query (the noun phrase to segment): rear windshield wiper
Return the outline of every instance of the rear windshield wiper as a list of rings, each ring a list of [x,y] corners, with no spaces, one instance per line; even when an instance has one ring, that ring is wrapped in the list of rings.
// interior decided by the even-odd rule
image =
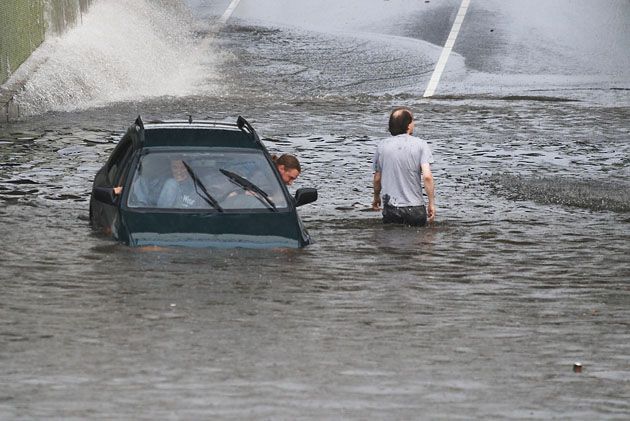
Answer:
[[[198,177],[189,164],[182,160],[182,162],[188,172],[194,183],[196,193],[205,201],[219,212],[223,212],[223,208],[219,204],[217,200],[210,194],[205,186],[202,182]],[[198,185],[203,193],[202,195],[197,189]]]
[[[223,169],[218,170],[227,177],[233,182],[241,187],[247,191],[254,193],[254,196],[260,200],[265,204],[272,210],[276,212],[278,211],[276,205],[266,192],[256,185],[243,177],[233,172]]]

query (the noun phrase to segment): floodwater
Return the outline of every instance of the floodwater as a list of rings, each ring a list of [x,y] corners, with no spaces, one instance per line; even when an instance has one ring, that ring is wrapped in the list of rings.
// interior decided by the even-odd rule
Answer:
[[[435,99],[421,97],[459,4],[455,1],[321,1],[242,1],[227,26],[214,36],[209,28],[230,2],[191,0],[174,12],[163,2],[113,0],[96,3],[78,28],[53,43],[19,99],[25,118],[0,127],[0,419],[624,419],[630,416],[630,100],[628,3],[623,1],[473,1]],[[252,122],[271,151],[297,153],[305,169],[294,187],[318,187],[320,200],[299,210],[316,244],[301,250],[134,250],[91,232],[87,218],[91,180],[127,126],[140,114],[146,118],[207,118],[232,121],[241,114]],[[371,200],[371,157],[377,140],[385,136],[388,112],[396,105],[410,106],[417,114],[416,134],[429,140],[436,160],[437,222],[424,229],[382,225],[377,214],[366,210]],[[575,361],[584,365],[581,374],[573,371]]]

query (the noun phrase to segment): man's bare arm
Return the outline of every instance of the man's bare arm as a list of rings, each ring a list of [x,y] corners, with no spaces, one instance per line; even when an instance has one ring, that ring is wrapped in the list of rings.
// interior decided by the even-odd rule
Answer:
[[[373,188],[374,192],[373,196],[372,209],[375,210],[380,210],[381,201],[380,197],[381,187],[381,172],[376,172],[374,173],[373,184]]]
[[[428,220],[432,222],[435,218],[435,200],[434,181],[431,170],[430,164],[421,164],[422,176],[424,184],[424,188],[428,198],[428,202],[427,211]]]

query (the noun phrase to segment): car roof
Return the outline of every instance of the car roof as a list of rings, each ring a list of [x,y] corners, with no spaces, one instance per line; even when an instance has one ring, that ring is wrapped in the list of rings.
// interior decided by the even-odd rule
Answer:
[[[131,128],[126,134],[135,139],[133,143],[142,148],[151,147],[219,147],[242,148],[266,150],[252,126],[244,118],[239,117],[236,124],[203,120],[197,121],[190,119],[186,121],[175,120],[167,121],[157,121],[143,122],[139,117]]]

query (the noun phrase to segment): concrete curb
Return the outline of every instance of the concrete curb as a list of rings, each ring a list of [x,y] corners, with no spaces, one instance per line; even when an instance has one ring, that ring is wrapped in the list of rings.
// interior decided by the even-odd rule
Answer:
[[[14,28],[6,22],[20,15],[17,11],[32,10],[28,7],[35,5],[39,7],[38,14],[30,15],[20,22],[21,27],[32,28],[37,32],[44,31],[43,40],[35,44],[31,43],[26,48],[30,48],[23,56],[29,55],[20,65],[19,61],[11,62],[11,68],[17,66],[14,71],[8,71],[0,80],[0,124],[16,120],[21,117],[21,110],[15,99],[24,88],[29,78],[36,69],[37,64],[33,65],[33,58],[52,35],[60,35],[72,26],[82,23],[82,16],[89,8],[93,0],[42,0],[27,2],[11,2],[4,4],[5,0],[1,0],[3,4],[0,9],[0,28]],[[5,57],[2,50],[7,45],[2,43],[12,38],[3,35],[0,45],[0,56]],[[18,40],[30,39],[27,35]],[[10,34],[15,35],[14,29]]]
[[[7,123],[19,119],[20,115],[20,110],[19,106],[15,101],[15,96],[24,88],[24,82],[15,82],[13,83],[8,83],[0,87],[0,123]]]
[[[27,83],[42,64],[46,62],[52,48],[50,40],[44,40],[31,54],[15,71],[7,81],[2,85],[0,85],[0,123],[5,123],[17,120],[22,117],[22,111],[16,100],[17,96],[24,90]]]

